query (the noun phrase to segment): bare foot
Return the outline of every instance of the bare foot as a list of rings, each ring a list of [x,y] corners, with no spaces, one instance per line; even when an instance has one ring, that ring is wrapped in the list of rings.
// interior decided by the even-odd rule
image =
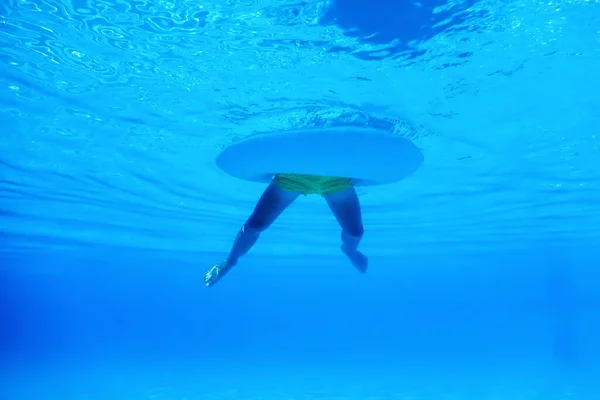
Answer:
[[[367,269],[368,265],[368,258],[364,254],[359,251],[355,249],[351,250],[346,245],[342,244],[341,249],[344,254],[349,258],[352,263],[361,273],[365,273]]]
[[[206,272],[204,279],[206,286],[212,286],[222,278],[236,263],[229,263],[225,260],[224,262],[213,266],[210,270]]]

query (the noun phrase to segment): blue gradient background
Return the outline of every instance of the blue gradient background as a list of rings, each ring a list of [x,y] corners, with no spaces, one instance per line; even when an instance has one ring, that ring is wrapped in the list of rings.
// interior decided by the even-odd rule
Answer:
[[[304,1],[123,1],[12,0],[0,4],[0,373],[0,400],[61,399],[516,399],[597,399],[600,395],[600,296],[599,292],[600,156],[598,83],[600,4],[596,1]],[[226,255],[236,231],[251,211],[264,186],[230,178],[216,168],[212,160],[228,143],[257,132],[343,125],[375,127],[411,138],[423,151],[426,163],[414,176],[398,184],[359,189],[366,230],[362,248],[371,258],[368,274],[358,275],[339,251],[339,228],[321,198],[305,197],[289,208],[234,271],[214,288],[203,288],[203,272]]]

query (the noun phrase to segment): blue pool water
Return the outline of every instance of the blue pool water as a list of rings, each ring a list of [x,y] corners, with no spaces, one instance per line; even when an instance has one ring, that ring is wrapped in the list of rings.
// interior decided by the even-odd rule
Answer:
[[[370,0],[216,0],[4,0],[0,10],[0,400],[194,399],[429,400],[544,400],[600,398],[600,209],[600,77],[600,1],[596,0]],[[371,259],[368,273],[358,275],[339,250],[339,226],[320,197],[300,198],[261,238],[257,245],[221,283],[208,289],[202,284],[205,271],[225,257],[237,230],[250,213],[265,186],[228,177],[213,164],[224,146],[255,133],[330,126],[370,126],[410,138],[424,152],[424,165],[407,180],[391,185],[358,188],[366,232],[360,247]]]

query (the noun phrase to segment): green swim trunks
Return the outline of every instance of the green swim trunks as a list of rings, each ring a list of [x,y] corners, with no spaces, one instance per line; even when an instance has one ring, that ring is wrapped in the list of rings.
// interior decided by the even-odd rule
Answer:
[[[348,178],[331,177],[314,175],[298,174],[276,174],[273,180],[273,184],[286,191],[293,192],[298,192],[304,195],[315,194],[319,194],[323,196],[343,191],[354,186],[352,180]]]

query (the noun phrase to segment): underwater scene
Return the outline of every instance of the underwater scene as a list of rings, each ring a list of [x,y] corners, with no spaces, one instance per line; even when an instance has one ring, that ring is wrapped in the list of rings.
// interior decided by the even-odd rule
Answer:
[[[4,0],[0,2],[0,400],[599,400],[600,388],[600,0]]]

